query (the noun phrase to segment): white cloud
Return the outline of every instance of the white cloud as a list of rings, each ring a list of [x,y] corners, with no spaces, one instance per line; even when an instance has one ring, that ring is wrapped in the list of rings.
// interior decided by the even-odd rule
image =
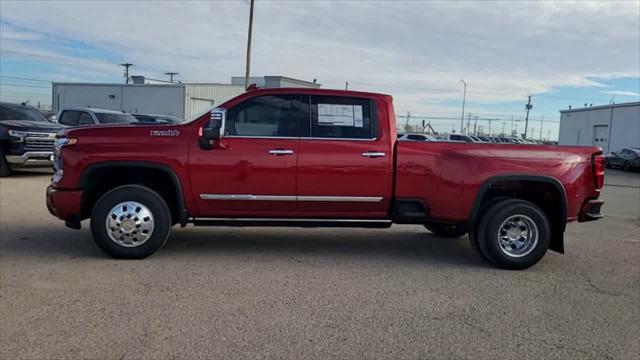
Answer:
[[[640,93],[636,92],[628,91],[602,91],[603,93],[612,95],[629,96],[636,97],[640,97]]]
[[[252,62],[252,75],[280,74],[310,80],[316,78],[326,87],[342,88],[347,80],[350,88],[393,93],[398,108],[416,111],[436,111],[439,100],[460,100],[462,90],[459,79],[467,80],[470,100],[491,102],[521,100],[529,93],[542,93],[559,86],[603,86],[593,78],[604,77],[640,76],[640,2],[538,2],[504,1],[492,2],[310,1],[256,1]],[[166,71],[179,71],[181,79],[226,82],[230,76],[244,74],[244,64],[248,7],[245,1],[222,2],[116,1],[67,2],[47,1],[25,7],[23,3],[3,0],[0,5],[3,20],[21,29],[30,29],[54,37],[83,42],[116,54],[136,64],[131,72],[157,76]],[[121,68],[103,59],[82,59],[53,49],[48,51],[81,66],[120,78]],[[29,42],[19,41],[14,36],[2,41],[2,48],[19,48],[27,52],[42,51]]]

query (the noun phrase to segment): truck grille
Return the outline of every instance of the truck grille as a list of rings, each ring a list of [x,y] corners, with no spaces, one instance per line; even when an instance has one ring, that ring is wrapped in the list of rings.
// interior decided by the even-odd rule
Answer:
[[[25,139],[25,151],[53,151],[55,139],[55,133],[43,133],[27,132]]]

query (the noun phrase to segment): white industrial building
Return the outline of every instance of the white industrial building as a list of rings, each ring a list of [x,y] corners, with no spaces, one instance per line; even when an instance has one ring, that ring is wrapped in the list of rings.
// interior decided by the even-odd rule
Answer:
[[[157,81],[151,81],[139,76],[132,76],[134,84],[82,83],[53,83],[52,90],[52,107],[54,111],[72,107],[87,107],[122,111],[130,113],[156,114],[169,115],[188,120],[208,109],[244,92],[244,77],[239,82],[240,77],[232,77],[232,84],[212,83],[164,83]],[[259,87],[306,87],[317,88],[321,84],[279,76],[266,76],[249,78],[250,85],[254,83]]]
[[[635,147],[640,147],[640,102],[625,103],[561,110],[559,137],[559,145],[600,146],[606,153],[624,148]]]

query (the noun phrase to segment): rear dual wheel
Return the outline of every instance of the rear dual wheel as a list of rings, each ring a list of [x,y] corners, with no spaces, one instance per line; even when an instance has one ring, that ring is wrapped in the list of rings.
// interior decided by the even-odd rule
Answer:
[[[551,232],[549,221],[542,210],[530,202],[518,199],[511,199],[497,202],[488,208],[480,220],[472,240],[476,242],[478,249],[484,258],[497,267],[507,269],[524,269],[532,266],[542,259],[549,247]]]

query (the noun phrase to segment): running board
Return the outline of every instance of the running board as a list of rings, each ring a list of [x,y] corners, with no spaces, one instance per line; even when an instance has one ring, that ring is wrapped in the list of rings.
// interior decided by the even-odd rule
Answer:
[[[192,218],[191,221],[195,226],[231,226],[248,227],[252,226],[261,227],[336,227],[359,228],[389,228],[392,224],[392,220],[362,219],[322,219],[300,218]]]

